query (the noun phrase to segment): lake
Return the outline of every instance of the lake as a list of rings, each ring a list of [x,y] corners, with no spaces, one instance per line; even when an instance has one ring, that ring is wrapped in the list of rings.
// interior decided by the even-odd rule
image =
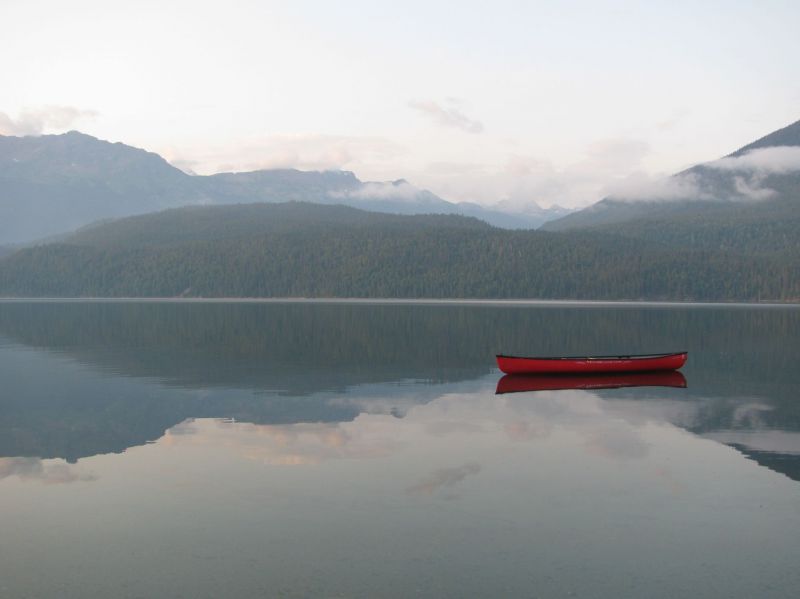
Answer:
[[[357,303],[4,302],[0,312],[0,597],[680,597],[796,597],[800,578],[800,312],[797,307],[381,304]],[[685,386],[535,391],[496,395],[495,353],[537,355],[629,354],[689,350]]]

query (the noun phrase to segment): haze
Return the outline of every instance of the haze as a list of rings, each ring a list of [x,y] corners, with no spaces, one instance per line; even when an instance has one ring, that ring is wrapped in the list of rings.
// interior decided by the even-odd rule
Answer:
[[[579,206],[595,202],[615,186],[671,172],[724,154],[759,136],[796,120],[800,103],[800,75],[795,57],[800,56],[800,5],[792,1],[635,3],[615,2],[348,2],[73,2],[4,0],[0,6],[0,63],[5,83],[0,89],[0,134],[23,135],[79,130],[112,141],[121,141],[160,153],[181,168],[203,174],[280,167],[353,170],[363,181],[405,178],[452,201]]]

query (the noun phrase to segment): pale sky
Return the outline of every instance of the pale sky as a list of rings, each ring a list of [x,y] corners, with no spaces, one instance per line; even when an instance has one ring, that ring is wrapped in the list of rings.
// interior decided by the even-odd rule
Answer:
[[[158,152],[176,165],[200,173],[278,167],[352,170],[363,180],[405,179],[453,201],[587,205],[629,179],[654,178],[725,154],[758,137],[800,119],[800,3],[795,0],[619,2],[597,0],[546,2],[327,1],[227,1],[0,0],[0,134],[58,133],[71,129]]]

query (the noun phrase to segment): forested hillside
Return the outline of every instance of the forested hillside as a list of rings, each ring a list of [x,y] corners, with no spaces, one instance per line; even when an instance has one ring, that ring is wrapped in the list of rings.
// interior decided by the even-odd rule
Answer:
[[[207,241],[241,238],[301,230],[308,231],[331,227],[394,229],[409,231],[428,228],[490,230],[491,226],[478,219],[454,215],[413,215],[405,216],[365,211],[345,206],[323,205],[301,202],[288,202],[277,204],[260,203],[229,206],[194,206],[126,218],[85,227],[65,239],[68,245],[107,247],[137,247],[174,245],[189,241]]]
[[[584,228],[585,232],[634,238],[678,249],[732,252],[740,254],[753,255],[781,254],[796,261],[800,258],[800,198],[775,200],[767,206],[757,203],[733,206],[727,204],[713,203],[687,210],[636,218],[624,223],[613,223]]]
[[[0,296],[219,297],[373,297],[730,300],[800,300],[797,246],[773,248],[758,252],[689,244],[685,246],[596,232],[560,233],[498,230],[473,219],[455,216],[395,216],[364,212],[350,208],[290,203],[180,209],[93,226],[62,242],[25,249],[0,260]]]

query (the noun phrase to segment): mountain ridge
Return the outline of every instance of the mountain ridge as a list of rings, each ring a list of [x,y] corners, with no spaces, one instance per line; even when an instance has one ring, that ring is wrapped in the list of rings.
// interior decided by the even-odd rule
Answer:
[[[97,220],[122,217],[189,205],[299,201],[347,205],[367,210],[401,214],[447,213],[474,216],[492,224],[512,228],[536,228],[546,220],[561,214],[550,210],[524,213],[490,208],[468,203],[461,204],[447,201],[427,190],[416,188],[404,179],[387,182],[360,181],[351,171],[302,171],[295,169],[279,169],[197,175],[190,175],[173,166],[158,154],[118,142],[108,142],[75,130],[63,134],[20,137],[0,136],[0,244],[17,244],[66,233]]]
[[[766,147],[787,146],[800,146],[800,120],[774,131],[754,141],[749,143],[728,155],[728,157],[740,156],[752,150]]]
[[[800,281],[793,273],[800,257],[800,244],[750,254],[748,248],[681,245],[655,242],[647,238],[591,232],[563,233],[500,230],[476,219],[455,215],[395,215],[365,212],[351,207],[300,203],[185,207],[96,225],[56,243],[27,248],[0,259],[0,297],[308,297],[665,300],[720,301],[800,301]]]
[[[543,224],[542,230],[561,231],[614,226],[643,219],[670,219],[674,216],[694,211],[701,213],[721,207],[730,213],[726,217],[758,202],[767,215],[776,201],[795,200],[800,211],[800,159],[795,168],[786,170],[786,164],[770,171],[769,158],[764,152],[782,152],[789,148],[800,148],[800,120],[745,145],[720,159],[695,165],[656,183],[649,194],[627,197],[609,196],[583,209]],[[800,157],[799,149],[795,158]]]

